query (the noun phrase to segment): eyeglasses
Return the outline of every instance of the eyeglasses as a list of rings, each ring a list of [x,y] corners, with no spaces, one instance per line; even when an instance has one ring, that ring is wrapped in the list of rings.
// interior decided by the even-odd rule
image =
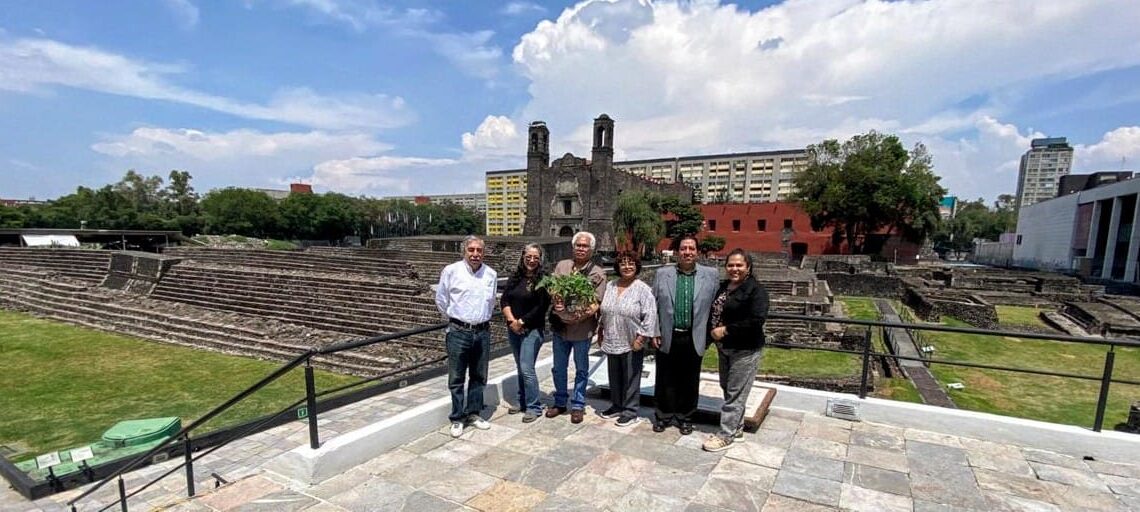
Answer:
[[[541,259],[541,257],[540,256],[526,255],[528,256],[524,256],[524,260],[529,261],[537,261]]]

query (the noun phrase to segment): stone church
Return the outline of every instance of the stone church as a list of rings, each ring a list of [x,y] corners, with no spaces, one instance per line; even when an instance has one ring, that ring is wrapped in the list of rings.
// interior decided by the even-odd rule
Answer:
[[[597,236],[597,250],[615,251],[615,243],[612,219],[618,196],[624,191],[641,190],[681,197],[683,202],[690,203],[692,199],[692,187],[682,183],[660,183],[613,168],[614,121],[605,113],[594,120],[591,159],[580,158],[569,153],[550,163],[549,130],[543,121],[532,122],[529,127],[527,161],[527,205],[524,236],[537,237],[561,236],[568,237],[579,231],[589,231]]]

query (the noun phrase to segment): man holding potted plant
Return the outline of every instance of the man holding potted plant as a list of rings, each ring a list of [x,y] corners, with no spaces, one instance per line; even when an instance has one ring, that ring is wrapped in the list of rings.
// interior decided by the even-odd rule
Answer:
[[[575,234],[571,241],[573,258],[558,262],[553,271],[547,288],[551,295],[553,307],[550,318],[553,335],[553,347],[554,357],[552,372],[555,388],[553,406],[547,409],[546,417],[553,418],[570,411],[571,423],[581,423],[584,417],[585,401],[589,362],[588,355],[592,335],[597,329],[597,313],[606,282],[605,271],[592,262],[597,240],[591,233],[583,231]],[[572,353],[575,370],[572,396],[567,390],[568,363]],[[585,276],[594,290],[591,298],[579,279],[566,279],[572,276]]]

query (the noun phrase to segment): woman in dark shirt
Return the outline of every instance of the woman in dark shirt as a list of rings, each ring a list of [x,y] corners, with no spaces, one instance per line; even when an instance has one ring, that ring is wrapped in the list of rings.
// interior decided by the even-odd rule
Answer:
[[[515,359],[518,378],[518,405],[508,411],[513,414],[525,411],[522,421],[528,423],[537,419],[542,413],[542,405],[539,399],[539,387],[535,367],[538,352],[544,339],[545,318],[550,302],[549,295],[543,290],[536,291],[535,287],[546,274],[543,264],[541,247],[536,244],[528,244],[524,249],[516,270],[507,283],[501,298],[501,306],[508,329],[508,337]]]
[[[719,432],[711,436],[703,445],[704,450],[714,452],[727,449],[742,431],[745,406],[761,360],[762,349],[765,342],[763,329],[769,307],[768,292],[753,278],[751,258],[741,249],[733,249],[726,258],[725,268],[728,279],[722,282],[715,296],[709,320],[709,338],[715,341],[718,352],[720,384],[723,392],[724,403],[722,407]]]

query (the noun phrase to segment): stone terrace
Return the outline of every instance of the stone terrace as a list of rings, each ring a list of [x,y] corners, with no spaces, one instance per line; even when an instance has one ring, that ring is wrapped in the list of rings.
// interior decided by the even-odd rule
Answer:
[[[994,416],[872,400],[860,403],[891,409],[897,421],[851,422],[825,417],[793,396],[802,392],[780,386],[773,409],[756,433],[748,433],[727,451],[713,454],[701,451],[700,444],[711,427],[703,424],[698,434],[683,437],[674,429],[655,435],[646,421],[633,428],[619,428],[591,413],[581,425],[573,425],[564,417],[523,424],[503,407],[494,410],[491,431],[469,430],[456,440],[437,429],[323,482],[308,484],[292,480],[266,469],[281,452],[307,443],[305,424],[292,423],[240,441],[195,464],[200,496],[186,500],[182,473],[177,473],[130,502],[131,510],[210,511],[220,510],[567,511],[957,511],[1074,510],[1117,511],[1140,510],[1140,466],[1134,458],[1140,441],[1115,432],[1095,435],[1075,428],[1006,420]],[[446,400],[446,387],[442,377],[322,415],[322,433],[397,414],[433,400]],[[942,417],[947,429],[1000,434],[1024,429],[1053,430],[1061,440],[1054,449],[1004,442],[983,434],[973,437],[904,426],[915,416]],[[30,503],[8,491],[0,491],[0,508],[7,510],[62,510],[62,503],[79,493],[74,490]],[[170,462],[129,475],[128,490],[172,466]],[[1094,461],[1062,453],[1088,441],[1101,447]],[[79,510],[92,510],[110,503],[114,492],[110,485]],[[501,375],[511,362],[506,357],[492,362],[492,375]],[[232,482],[213,491],[210,472],[217,472]],[[842,396],[815,392],[815,398]],[[591,408],[606,405],[591,399]],[[1116,451],[1122,459],[1103,456]]]
[[[417,278],[411,266],[406,262],[399,259],[392,260],[313,253],[302,251],[289,251],[174,247],[165,249],[163,255],[190,259],[196,262],[230,266],[260,267],[264,268],[368,275],[398,279]]]
[[[36,267],[51,270],[70,278],[90,283],[99,283],[107,276],[111,255],[111,251],[77,249],[39,248],[33,249],[0,247],[0,266],[6,266],[15,265]]]

